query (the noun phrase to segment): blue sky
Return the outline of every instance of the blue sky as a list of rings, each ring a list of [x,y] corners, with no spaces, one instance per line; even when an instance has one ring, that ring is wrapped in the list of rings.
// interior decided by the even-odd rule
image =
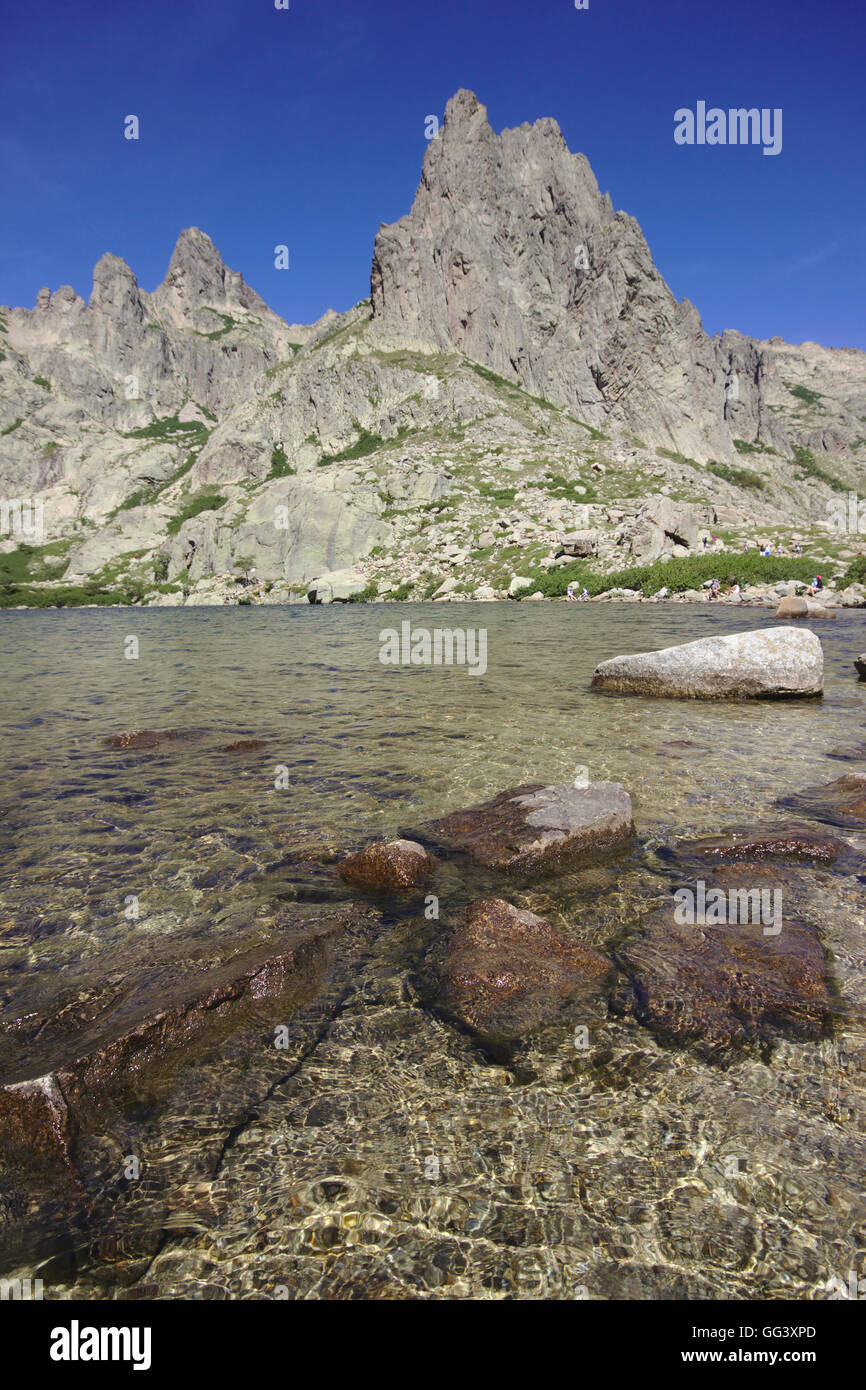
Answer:
[[[571,149],[584,152],[615,205],[636,217],[674,294],[694,301],[710,334],[732,327],[756,336],[866,348],[866,186],[864,171],[866,14],[849,0],[724,0],[716,5],[680,0],[595,0],[579,12],[569,0],[294,0],[287,12],[270,0],[45,1],[5,8],[0,70],[0,303],[32,305],[40,287],[70,283],[87,298],[95,262],[106,249],[124,257],[147,290],[160,282],[180,228],[197,224],[210,234],[226,260],[288,321],[309,322],[330,307],[341,310],[367,295],[376,227],[409,211],[425,150],[424,123],[461,85],[476,91],[497,131],[547,114],[558,119]],[[701,101],[709,105],[783,108],[783,150],[776,158],[757,147],[680,147],[673,142],[674,111]],[[135,113],[142,123],[139,142],[123,139],[123,117]],[[290,246],[290,270],[274,269],[274,246]]]

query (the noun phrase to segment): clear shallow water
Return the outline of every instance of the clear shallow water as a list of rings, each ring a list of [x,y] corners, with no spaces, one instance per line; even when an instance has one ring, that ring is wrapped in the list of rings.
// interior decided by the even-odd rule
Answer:
[[[785,820],[774,799],[846,771],[828,752],[866,741],[866,693],[850,663],[866,646],[866,617],[851,612],[819,627],[828,669],[823,702],[710,704],[599,697],[587,689],[593,666],[609,655],[773,623],[770,613],[647,606],[493,604],[2,613],[0,621],[4,677],[0,998],[3,1020],[45,1011],[133,962],[233,948],[276,903],[327,893],[297,861],[304,851],[353,847],[523,782],[571,781],[579,764],[595,779],[621,781],[632,794],[642,854],[613,874],[576,876],[566,895],[543,886],[519,898],[602,948],[664,884],[651,850],[671,837]],[[237,1082],[231,1046],[178,1087],[175,1120],[150,1134],[152,1165],[173,1177],[155,1186],[139,1224],[162,1226],[162,1251],[134,1277],[156,1295],[269,1297],[282,1284],[299,1296],[468,1297],[631,1297],[815,1297],[823,1282],[862,1264],[863,1141],[858,1078],[845,1063],[864,1044],[855,1013],[863,1004],[864,889],[855,872],[802,874],[802,906],[821,925],[850,1014],[836,1042],[780,1046],[770,1065],[748,1060],[725,1072],[659,1046],[643,1028],[595,1010],[589,1061],[563,1035],[529,1048],[516,1072],[489,1065],[468,1040],[428,1015],[413,996],[411,964],[419,925],[396,916],[386,930],[347,945],[332,997],[300,1024],[292,1077],[260,1048]],[[381,666],[380,630],[410,617],[414,625],[486,627],[488,672]],[[105,747],[105,737],[138,728],[194,733],[150,751]],[[56,1292],[93,1292],[93,1258],[78,1250],[75,1274],[55,1276]],[[223,1155],[226,1094],[257,1111]],[[264,739],[264,748],[238,754],[218,751],[237,739]],[[445,910],[459,886],[446,876],[440,889]],[[124,659],[126,636],[139,637],[139,659]],[[139,898],[138,920],[123,916],[131,894]],[[726,1177],[734,1153],[749,1171]],[[118,1285],[97,1258],[103,1288]],[[283,765],[289,786],[273,787]]]

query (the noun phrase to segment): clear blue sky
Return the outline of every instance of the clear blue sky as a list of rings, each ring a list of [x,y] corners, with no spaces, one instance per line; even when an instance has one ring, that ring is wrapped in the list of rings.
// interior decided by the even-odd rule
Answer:
[[[295,0],[285,12],[268,0],[42,0],[4,7],[0,78],[0,303],[32,305],[40,287],[69,283],[89,297],[94,263],[106,249],[124,257],[147,290],[159,283],[180,229],[196,224],[209,233],[226,259],[288,321],[311,322],[327,308],[344,309],[369,293],[370,258],[377,225],[409,211],[426,146],[423,123],[462,85],[477,92],[496,130],[549,114],[559,121],[571,149],[584,152],[615,205],[636,216],[670,288],[695,302],[710,334],[731,326],[756,336],[866,347],[866,182],[864,178],[866,15],[858,0],[591,0],[588,11],[575,11],[573,0]],[[711,105],[783,108],[783,151],[773,159],[754,147],[678,147],[673,140],[674,110],[702,100]],[[142,122],[139,142],[123,139],[123,119],[134,112]],[[275,270],[273,248],[281,242],[290,247],[291,269]]]

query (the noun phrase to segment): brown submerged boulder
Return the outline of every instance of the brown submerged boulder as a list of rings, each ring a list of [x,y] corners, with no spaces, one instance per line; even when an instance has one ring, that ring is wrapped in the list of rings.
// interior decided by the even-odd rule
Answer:
[[[862,827],[866,821],[866,769],[858,769],[826,785],[807,789],[782,800],[781,805],[801,812],[805,811],[828,823],[846,827]]]
[[[677,855],[688,859],[695,857],[722,863],[755,862],[770,860],[798,863],[832,864],[847,847],[843,841],[805,827],[789,826],[755,832],[734,832],[729,834],[676,842]]]
[[[284,1021],[295,1009],[316,996],[326,976],[333,938],[357,917],[357,909],[344,905],[293,905],[290,931],[222,963],[160,975],[159,1006],[154,1007],[151,989],[137,989],[134,980],[116,1001],[113,1013],[107,1020],[97,1000],[90,1015],[81,1019],[64,1003],[55,1017],[28,1016],[5,1025],[3,1070],[0,1087],[0,1168],[18,1172],[35,1163],[40,1169],[74,1169],[76,1141],[116,1111],[127,1109],[132,1099],[145,1093],[156,1102],[170,1094],[178,1070],[244,1027],[258,1029],[275,1017]]]
[[[160,746],[165,743],[179,740],[193,736],[192,731],[176,730],[132,730],[106,737],[103,741],[105,746],[134,750],[149,749]]]
[[[466,853],[477,865],[518,874],[535,875],[571,869],[594,863],[630,846],[634,833],[631,798],[620,784],[600,782],[581,787],[532,784],[503,791],[487,802],[445,816],[420,827],[424,834],[446,849]]]
[[[554,1021],[578,990],[608,974],[612,963],[532,913],[518,908],[501,899],[482,899],[470,904],[462,921],[450,929],[434,949],[433,1003],[438,1011],[472,1031],[484,1043],[495,1047],[509,1044],[540,1025]]]
[[[632,998],[625,1008],[633,1009],[639,1019],[669,1042],[690,1045],[706,1057],[717,1058],[737,1047],[758,1046],[765,1050],[780,1036],[813,1041],[831,1035],[833,1014],[832,1001],[825,976],[825,957],[815,927],[798,920],[783,920],[777,935],[765,935],[764,925],[730,921],[719,925],[678,924],[672,909],[666,909],[650,920],[639,934],[621,949],[617,959],[630,978]],[[740,886],[747,892],[751,885],[741,877]],[[731,881],[724,886],[737,891]]]
[[[438,865],[438,860],[414,840],[398,839],[387,842],[376,842],[358,853],[348,857],[339,865],[338,872],[345,882],[352,886],[371,891],[410,889],[429,880]]]
[[[78,1129],[57,1078],[53,1074],[32,1080],[0,1088],[0,1155],[17,1166],[38,1171],[72,1169],[72,1146]]]

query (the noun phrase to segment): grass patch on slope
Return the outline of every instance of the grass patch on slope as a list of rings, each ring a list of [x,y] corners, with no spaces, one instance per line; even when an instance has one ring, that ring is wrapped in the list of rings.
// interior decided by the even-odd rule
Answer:
[[[353,421],[353,426],[358,432],[360,438],[353,444],[335,454],[325,455],[317,461],[319,467],[349,461],[364,457],[388,446],[397,443],[412,432],[408,426],[400,429],[395,436],[390,439],[386,439],[377,434],[372,434]]]
[[[809,583],[815,572],[815,561],[804,557],[761,556],[755,550],[744,554],[726,553],[677,557],[648,566],[634,566],[606,575],[591,572],[585,563],[580,562],[546,573],[527,572],[533,579],[533,587],[549,597],[559,597],[565,594],[569,583],[574,582],[587,589],[592,596],[617,588],[631,589],[649,597],[665,586],[671,593],[700,588],[707,579],[718,578],[724,588],[738,581],[741,585],[774,583],[791,579]]]
[[[18,584],[30,582],[47,581],[60,578],[68,566],[68,552],[72,540],[66,539],[39,546],[24,543],[14,550],[0,555],[0,585]]]
[[[804,446],[793,445],[794,462],[802,471],[799,481],[803,480],[807,477],[812,477],[839,492],[848,492],[848,486],[821,468],[811,450]]]
[[[190,438],[197,436],[197,442],[204,443],[209,432],[206,426],[200,421],[181,422],[177,416],[154,420],[141,428],[124,433],[124,438],[134,438],[164,440],[171,440],[173,436],[181,435]]]
[[[183,507],[169,521],[166,528],[167,534],[172,536],[176,535],[186,521],[206,511],[219,510],[226,502],[228,498],[211,488],[206,488],[189,498]]]
[[[764,491],[766,485],[760,475],[751,470],[744,467],[733,467],[726,464],[710,460],[707,465],[707,470],[720,479],[738,487],[755,491]]]

